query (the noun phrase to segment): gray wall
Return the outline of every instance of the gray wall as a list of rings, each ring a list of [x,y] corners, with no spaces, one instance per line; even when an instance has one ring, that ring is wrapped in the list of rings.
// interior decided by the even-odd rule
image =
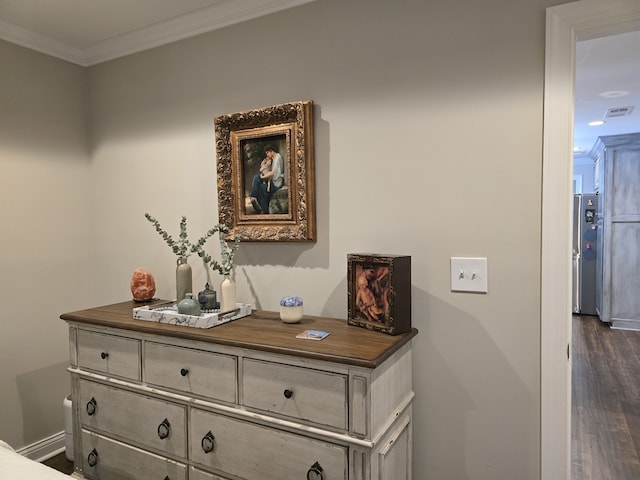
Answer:
[[[592,159],[582,159],[574,162],[573,171],[574,175],[582,175],[582,193],[592,193],[595,191],[594,186],[594,181],[595,171],[594,164]]]
[[[87,73],[84,69],[8,43],[0,41],[0,215],[2,222],[0,264],[0,286],[2,302],[0,350],[0,437],[17,448],[33,443],[62,430],[63,420],[62,400],[70,391],[68,373],[68,334],[65,324],[58,317],[69,305],[93,304],[92,292],[93,240],[89,192],[91,183],[87,139],[86,95]]]
[[[65,361],[66,340],[56,319],[60,312],[130,298],[129,281],[133,268],[144,267],[155,273],[159,297],[173,297],[175,258],[142,214],[149,212],[175,233],[181,215],[187,215],[193,238],[218,223],[213,116],[309,98],[315,102],[316,182],[318,241],[314,244],[242,244],[236,274],[239,299],[264,309],[276,309],[283,294],[304,296],[307,313],[346,318],[346,255],[355,251],[412,255],[413,324],[421,331],[414,343],[414,477],[418,479],[537,479],[540,459],[540,233],[545,7],[563,2],[548,0],[492,0],[483,2],[367,1],[318,0],[314,3],[88,68],[89,152],[73,167],[74,189],[59,189],[58,196],[86,200],[77,215],[70,215],[48,195],[30,191],[59,217],[58,234],[73,238],[67,229],[83,229],[79,265],[92,278],[91,292],[76,277],[48,272],[48,288],[56,288],[56,303],[30,332],[58,349],[44,365],[51,368]],[[450,256],[487,256],[489,264],[489,294],[453,294],[448,287]],[[20,423],[0,424],[0,439],[30,442]],[[13,361],[29,357],[21,347],[27,340],[18,331],[5,352]],[[58,61],[59,68],[78,77],[76,104],[84,102],[82,71]],[[5,368],[0,379],[17,398],[14,370]],[[205,270],[192,258],[195,286],[204,286]],[[26,245],[18,247],[19,263],[33,253]],[[38,330],[55,324],[57,338]],[[82,122],[82,112],[76,112],[70,122]],[[25,63],[37,61],[21,50]],[[16,398],[9,407],[25,408]],[[60,79],[59,88],[72,88]],[[218,254],[212,241],[209,252]],[[41,437],[52,432],[42,427]]]

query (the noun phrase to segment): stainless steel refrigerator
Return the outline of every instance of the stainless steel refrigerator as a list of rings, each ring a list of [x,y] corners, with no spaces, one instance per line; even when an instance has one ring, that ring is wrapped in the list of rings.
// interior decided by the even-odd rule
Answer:
[[[573,282],[572,309],[573,313],[589,315],[596,315],[596,268],[598,227],[597,217],[598,194],[575,194],[574,198],[573,215]]]

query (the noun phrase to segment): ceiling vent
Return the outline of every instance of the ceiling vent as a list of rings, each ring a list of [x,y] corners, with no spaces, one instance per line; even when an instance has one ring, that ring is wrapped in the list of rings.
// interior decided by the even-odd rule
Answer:
[[[616,118],[620,117],[629,116],[632,112],[634,108],[633,106],[628,106],[626,107],[622,107],[612,108],[608,109],[605,115],[605,119],[608,118]]]

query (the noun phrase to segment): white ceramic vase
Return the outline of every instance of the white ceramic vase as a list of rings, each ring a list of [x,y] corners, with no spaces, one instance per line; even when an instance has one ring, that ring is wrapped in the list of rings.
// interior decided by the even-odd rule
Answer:
[[[285,323],[297,323],[302,319],[303,315],[303,306],[280,306],[280,316],[281,320]]]
[[[225,276],[221,284],[220,289],[220,312],[226,312],[232,310],[236,308],[236,286],[235,282],[231,276]]]

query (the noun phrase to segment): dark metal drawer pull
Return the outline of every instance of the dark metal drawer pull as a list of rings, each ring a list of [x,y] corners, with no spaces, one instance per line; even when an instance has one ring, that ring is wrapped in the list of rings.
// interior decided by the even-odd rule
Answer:
[[[93,416],[96,412],[97,403],[94,397],[92,397],[88,403],[87,401],[86,408],[87,413],[89,416]]]
[[[324,480],[323,468],[320,466],[319,462],[316,461],[310,468],[307,473],[307,480]]]
[[[98,453],[95,448],[88,454],[87,460],[88,464],[90,467],[94,467],[98,462]]]
[[[214,449],[214,444],[215,438],[211,431],[210,431],[202,438],[201,442],[201,446],[204,453],[209,453],[213,451]]]
[[[285,397],[285,398],[290,399],[293,395],[293,391],[289,389],[285,389],[283,393]]]
[[[189,371],[188,369],[182,368],[180,371],[181,376],[183,376],[184,377],[188,375]]]
[[[167,418],[165,418],[162,423],[158,425],[157,432],[160,439],[165,439],[169,436],[170,432],[170,424]]]
[[[102,359],[107,359],[109,357],[109,353],[107,352],[102,352],[100,356],[101,356]]]

